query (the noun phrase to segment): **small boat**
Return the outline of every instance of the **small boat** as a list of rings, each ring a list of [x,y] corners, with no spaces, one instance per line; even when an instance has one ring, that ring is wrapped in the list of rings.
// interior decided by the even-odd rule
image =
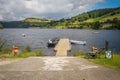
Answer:
[[[54,39],[49,39],[47,45],[47,47],[55,47],[56,43],[57,44],[59,40],[59,38],[52,38]]]
[[[70,40],[71,44],[75,44],[86,45],[88,43],[85,41],[80,41],[74,40]]]

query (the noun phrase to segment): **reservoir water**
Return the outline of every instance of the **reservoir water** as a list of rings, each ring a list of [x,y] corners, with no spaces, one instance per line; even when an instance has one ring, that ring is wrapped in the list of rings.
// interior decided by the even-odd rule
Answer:
[[[108,40],[109,42],[109,49],[114,52],[120,52],[120,30],[88,30],[72,29],[47,29],[31,28],[29,29],[4,29],[0,30],[0,35],[3,39],[7,40],[7,45],[5,46],[10,47],[12,47],[12,45],[18,45],[22,50],[25,46],[30,45],[33,50],[38,49],[42,49],[46,55],[55,55],[54,50],[53,52],[53,48],[47,48],[47,44],[48,40],[55,37],[63,38],[65,38],[63,37],[68,38],[72,40],[85,41],[87,42],[87,44],[86,46],[80,45],[72,45],[72,51],[67,55],[73,55],[71,54],[75,51],[90,51],[92,46],[94,46],[98,48],[101,48],[105,46],[105,40]]]

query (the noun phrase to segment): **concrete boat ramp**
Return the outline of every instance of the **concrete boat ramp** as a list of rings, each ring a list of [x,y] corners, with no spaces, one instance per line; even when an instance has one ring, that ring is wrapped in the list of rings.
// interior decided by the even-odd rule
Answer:
[[[0,63],[0,80],[120,80],[120,72],[107,68],[101,66],[88,61],[88,60],[78,57],[66,57],[69,50],[71,50],[71,46],[69,40],[64,38],[65,39],[60,39],[58,43],[54,49],[56,52],[56,56],[52,57],[32,57],[20,60],[14,61],[16,62],[11,62],[3,64],[4,60],[1,64],[1,60]],[[63,57],[58,57],[61,56]]]
[[[6,64],[0,65],[0,80],[120,80],[120,72],[107,68],[95,64],[88,61],[88,60],[78,57],[80,58],[74,57],[30,57],[25,59]]]

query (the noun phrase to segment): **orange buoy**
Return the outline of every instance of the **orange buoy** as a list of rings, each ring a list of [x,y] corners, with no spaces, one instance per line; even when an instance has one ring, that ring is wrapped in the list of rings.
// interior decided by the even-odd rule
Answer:
[[[13,52],[15,56],[17,54],[19,50],[18,46],[13,45]]]

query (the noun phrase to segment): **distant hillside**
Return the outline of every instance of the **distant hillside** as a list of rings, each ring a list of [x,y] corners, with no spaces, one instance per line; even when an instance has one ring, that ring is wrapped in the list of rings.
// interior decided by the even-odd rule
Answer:
[[[85,29],[120,29],[120,7],[116,8],[108,8],[95,10],[83,13],[68,19],[61,19],[56,21],[52,20],[50,20],[43,18],[39,19],[41,18],[27,18],[21,21],[17,21],[5,22],[0,22],[3,27],[6,28],[10,28],[14,27],[16,28],[20,28],[25,27],[23,28],[33,27],[48,28],[70,28]]]
[[[19,21],[6,21],[8,22],[2,21],[0,22],[3,27],[6,28],[23,28],[36,27],[44,28],[48,25],[47,24],[51,22],[53,20],[49,20],[44,18],[39,19],[41,18],[26,18],[26,19]]]
[[[57,28],[78,28],[83,29],[81,28],[89,29],[93,28],[91,29],[97,29],[96,27],[96,23],[98,27],[99,25],[99,28],[104,29],[104,28],[103,26],[107,24],[108,24],[110,25],[106,27],[109,29],[114,29],[112,28],[117,29],[119,29],[120,28],[119,23],[120,25],[120,7],[116,8],[112,8],[100,9],[87,12],[83,13],[69,19],[62,19],[56,22],[54,22],[53,26],[55,26]]]
[[[72,18],[76,18],[80,19],[81,17],[81,21],[92,19],[96,19],[96,17],[99,21],[100,20],[107,17],[113,16],[117,14],[120,14],[120,8],[107,8],[105,9],[101,9],[95,10],[81,14],[77,16],[76,16]],[[111,19],[113,19],[112,17]]]
[[[113,20],[114,18],[118,18],[120,21],[120,7],[118,8],[111,8],[105,9],[95,10],[87,13],[90,15],[93,16],[89,18],[85,21],[88,22],[86,21],[90,22],[88,21],[92,22],[97,21],[104,22],[109,19],[109,20]],[[91,15],[96,15],[94,16]]]

